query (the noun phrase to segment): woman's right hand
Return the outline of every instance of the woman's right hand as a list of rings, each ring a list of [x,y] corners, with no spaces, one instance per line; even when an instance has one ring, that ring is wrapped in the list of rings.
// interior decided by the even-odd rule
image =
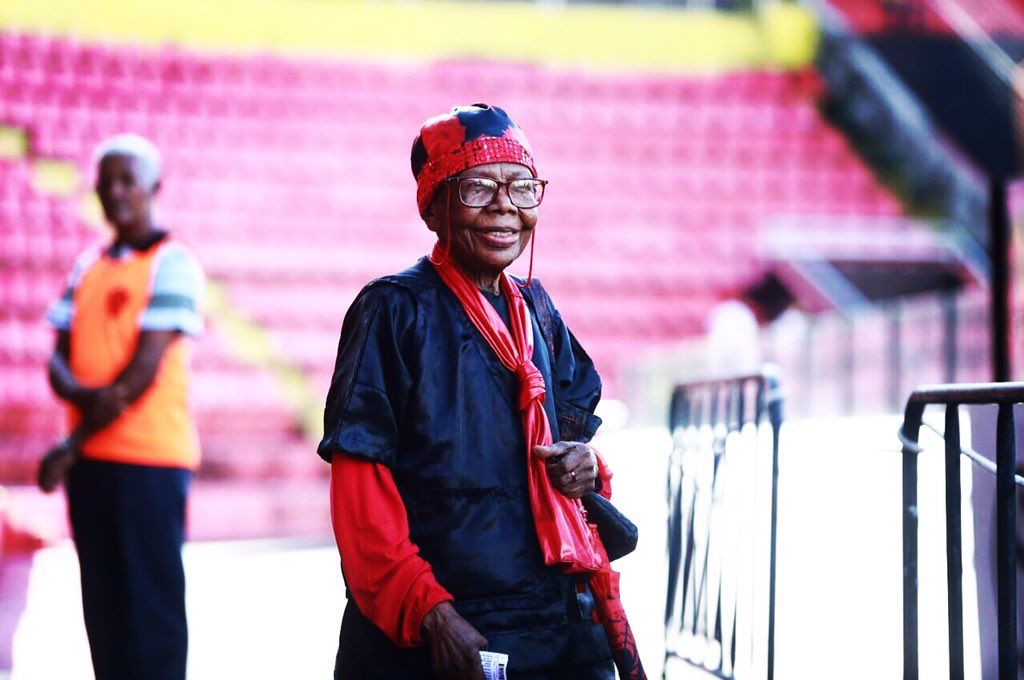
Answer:
[[[468,622],[457,613],[450,602],[442,602],[429,611],[425,617],[422,625],[423,635],[430,647],[433,671],[437,677],[444,679],[459,680],[485,680],[479,651],[488,649],[488,641]]]

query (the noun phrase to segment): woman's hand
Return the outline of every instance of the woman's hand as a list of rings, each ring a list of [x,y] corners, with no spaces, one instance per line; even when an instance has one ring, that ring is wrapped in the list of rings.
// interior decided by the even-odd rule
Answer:
[[[423,635],[430,647],[433,672],[438,678],[456,680],[484,680],[485,677],[479,652],[488,648],[488,641],[469,623],[458,614],[450,602],[442,602],[429,611],[425,617],[422,625]]]
[[[556,489],[567,497],[576,499],[581,498],[596,489],[598,474],[597,456],[592,447],[584,443],[559,441],[549,446],[533,446],[533,453],[544,460],[549,478]]]

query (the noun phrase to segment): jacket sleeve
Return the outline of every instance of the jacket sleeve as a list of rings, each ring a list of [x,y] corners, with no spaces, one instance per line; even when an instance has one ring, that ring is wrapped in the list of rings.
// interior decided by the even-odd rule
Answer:
[[[377,282],[364,289],[353,303],[346,315],[340,337],[336,363],[324,413],[324,437],[317,450],[324,461],[331,462],[334,454],[340,452],[393,466],[398,440],[398,423],[410,391],[411,379],[406,360],[409,355],[416,315],[415,302],[403,288]]]
[[[382,464],[342,453],[335,453],[331,465],[331,510],[332,522],[347,587],[360,612],[384,632],[387,637],[398,646],[411,647],[422,643],[420,628],[427,612],[441,602],[454,600],[438,583],[429,564],[419,556],[419,549],[410,539],[406,511],[389,469]]]

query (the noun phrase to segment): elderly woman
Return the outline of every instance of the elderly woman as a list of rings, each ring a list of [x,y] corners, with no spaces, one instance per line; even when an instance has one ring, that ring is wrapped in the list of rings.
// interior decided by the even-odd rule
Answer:
[[[319,454],[331,464],[332,514],[349,600],[342,623],[335,678],[483,678],[480,650],[508,654],[508,678],[615,678],[612,651],[589,583],[607,564],[579,512],[579,498],[600,487],[607,492],[609,476],[588,443],[601,421],[593,415],[602,387],[592,362],[563,323],[539,283],[514,280],[504,270],[524,252],[535,229],[546,182],[537,178],[532,152],[524,134],[501,109],[477,103],[428,120],[413,144],[412,159],[420,215],[439,239],[432,254],[405,271],[373,281],[359,294],[344,320]]]

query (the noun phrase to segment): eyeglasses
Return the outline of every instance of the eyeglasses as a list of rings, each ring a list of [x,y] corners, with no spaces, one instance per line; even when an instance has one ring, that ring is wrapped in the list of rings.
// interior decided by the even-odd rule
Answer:
[[[547,180],[531,178],[518,179],[507,182],[481,177],[451,177],[442,182],[457,185],[459,200],[467,207],[480,208],[486,207],[495,201],[500,187],[507,186],[509,199],[514,206],[525,209],[537,207],[542,201]]]

